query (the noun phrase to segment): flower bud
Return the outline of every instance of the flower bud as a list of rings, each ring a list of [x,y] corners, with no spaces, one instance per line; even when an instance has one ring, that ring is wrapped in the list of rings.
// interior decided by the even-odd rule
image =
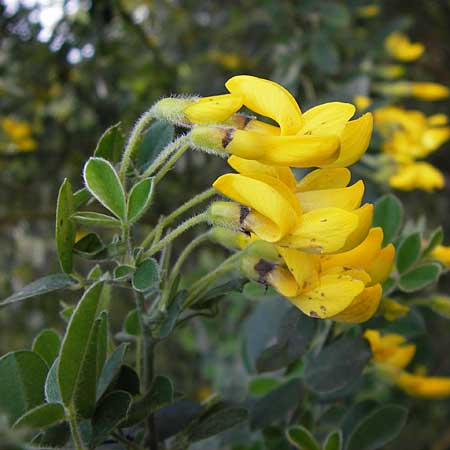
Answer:
[[[239,205],[235,203],[222,201],[218,201],[211,204],[208,210],[209,219],[213,225],[228,228],[236,231],[240,231],[242,218],[248,213],[248,208]]]
[[[180,98],[172,97],[164,98],[159,101],[153,106],[152,110],[153,116],[157,119],[162,119],[182,126],[191,125],[191,123],[188,118],[184,113],[184,110],[188,107],[196,103],[198,99],[197,97]]]
[[[232,141],[234,130],[233,128],[210,127],[204,126],[196,126],[191,133],[192,144],[199,149],[211,152],[216,152],[223,155],[227,154],[226,149],[227,145]]]
[[[213,226],[209,232],[209,236],[211,240],[229,249],[235,250],[244,248],[248,246],[252,241],[252,237],[247,234],[242,232],[238,232],[225,228],[218,226]]]
[[[241,260],[241,271],[251,280],[256,281],[267,286],[271,286],[281,294],[286,297],[294,297],[297,293],[297,284],[293,276],[285,269],[264,259],[253,256],[249,256],[245,255]]]

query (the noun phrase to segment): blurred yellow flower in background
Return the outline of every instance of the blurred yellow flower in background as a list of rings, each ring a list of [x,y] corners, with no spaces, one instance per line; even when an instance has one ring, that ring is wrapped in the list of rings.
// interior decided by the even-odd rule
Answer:
[[[372,18],[378,16],[380,12],[380,6],[376,4],[367,4],[369,5],[362,6],[358,8],[357,12],[360,17],[367,18]]]
[[[35,150],[37,147],[37,143],[32,137],[32,129],[30,125],[26,122],[17,120],[10,118],[5,118],[0,121],[2,130],[7,137],[12,142],[14,146],[17,150],[26,152]]]
[[[406,62],[413,61],[419,58],[424,53],[425,49],[424,45],[420,43],[413,43],[410,41],[408,36],[403,33],[399,32],[393,32],[386,38],[385,43],[385,47],[390,56],[398,60]]]
[[[389,178],[389,184],[396,189],[407,191],[410,191],[416,189],[421,189],[430,192],[436,189],[442,189],[445,184],[445,179],[441,171],[440,171],[430,164],[426,162],[418,162],[416,163],[411,163],[401,164],[397,166],[396,173]]]
[[[436,259],[444,264],[445,266],[450,267],[450,246],[441,245],[437,245],[430,254],[431,257]]]
[[[380,93],[383,95],[401,98],[406,97],[413,97],[427,101],[432,101],[441,100],[449,97],[450,91],[448,87],[439,83],[429,82],[397,81],[399,82],[383,83],[375,83],[371,86],[375,91]]]

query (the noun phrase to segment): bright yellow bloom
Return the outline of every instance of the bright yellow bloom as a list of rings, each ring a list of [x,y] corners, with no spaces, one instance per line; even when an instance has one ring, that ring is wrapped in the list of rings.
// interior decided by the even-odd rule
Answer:
[[[436,259],[443,263],[445,265],[449,267],[450,267],[450,246],[438,245],[433,250],[430,255],[431,257]]]
[[[373,355],[373,361],[379,365],[382,374],[388,377],[398,386],[408,394],[417,397],[431,399],[438,399],[450,397],[450,377],[438,377],[432,376],[428,377],[423,374],[412,374],[403,370],[413,359],[416,349],[415,344],[407,344],[406,340],[403,336],[396,334],[387,334],[382,336],[378,330],[367,329],[364,336],[369,342]]]
[[[373,89],[386,96],[403,97],[413,97],[424,100],[429,101],[441,100],[449,97],[450,91],[448,87],[438,83],[430,82],[422,82],[401,81],[393,83],[378,83],[373,85]]]
[[[17,149],[21,151],[32,151],[36,149],[37,145],[36,141],[32,137],[32,128],[28,123],[9,118],[6,118],[1,121],[1,126],[4,132],[12,142]]]
[[[373,360],[378,363],[380,363],[400,369],[403,369],[412,361],[417,347],[413,344],[407,344],[406,340],[403,336],[396,334],[387,334],[382,336],[378,330],[367,329],[364,334],[364,336],[369,342],[373,356]]]
[[[218,178],[213,185],[218,191],[247,208],[246,212],[240,214],[240,227],[254,233],[261,239],[284,246],[317,253],[327,253],[337,251],[345,246],[349,237],[355,242],[361,242],[368,230],[368,220],[371,215],[370,207],[361,212],[359,210],[364,190],[362,180],[347,188],[350,177],[348,169],[341,168],[331,169],[319,169],[314,171],[298,183],[289,168],[264,165],[256,161],[252,161],[233,156],[229,160],[230,165],[241,173],[227,174]],[[357,230],[359,236],[351,235]],[[359,227],[361,217],[362,227]]]
[[[398,166],[397,172],[389,178],[389,183],[393,188],[406,191],[410,191],[416,189],[421,189],[430,192],[436,189],[443,189],[445,182],[445,178],[441,172],[430,164],[423,162],[419,162],[417,163],[411,163]]]
[[[442,399],[450,397],[450,377],[425,376],[407,373],[408,372],[403,372],[396,378],[395,383],[409,395],[421,398],[430,399]]]
[[[354,100],[353,100],[356,106],[356,107],[359,111],[363,111],[370,107],[371,103],[372,105],[372,99],[371,101],[370,97],[358,95],[354,97]]]
[[[202,126],[194,128],[191,133],[193,144],[200,148],[225,154],[233,154],[242,158],[255,160],[268,164],[299,167],[344,167],[355,163],[367,149],[371,136],[373,124],[372,115],[368,113],[358,119],[350,121],[355,112],[355,107],[349,103],[332,102],[314,107],[303,113],[294,98],[285,88],[271,81],[251,76],[243,75],[234,77],[227,81],[226,86],[230,93],[201,99],[164,99],[157,103],[153,109],[155,116],[165,118],[179,124],[190,125],[220,124],[220,127]],[[236,114],[242,105],[258,114],[271,119],[277,125],[271,125],[247,116]]]
[[[359,16],[366,18],[372,18],[377,16],[380,12],[380,8],[378,5],[374,4],[369,4],[365,6],[363,6],[358,8],[357,12],[358,12]]]
[[[383,298],[381,304],[381,312],[386,320],[393,321],[404,316],[409,312],[410,308],[390,298]]]
[[[424,45],[420,43],[411,43],[407,35],[399,32],[393,32],[386,38],[385,43],[385,47],[388,53],[394,58],[398,60],[407,62],[416,60],[422,55],[425,49]]]

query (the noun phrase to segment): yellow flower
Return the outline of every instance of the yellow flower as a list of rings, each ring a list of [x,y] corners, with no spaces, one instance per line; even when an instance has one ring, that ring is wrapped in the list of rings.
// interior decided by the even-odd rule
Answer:
[[[36,141],[32,137],[32,128],[28,123],[9,118],[6,118],[1,121],[1,126],[4,132],[9,138],[17,149],[21,151],[32,151],[36,149],[37,145]]]
[[[389,183],[393,188],[406,191],[410,191],[416,189],[422,189],[428,192],[431,192],[436,189],[443,189],[445,182],[445,178],[441,172],[430,164],[422,162],[399,165],[396,173],[389,178]]]
[[[388,64],[386,65],[381,65],[376,68],[376,73],[380,76],[387,79],[393,79],[398,78],[404,75],[405,74],[405,70],[404,66],[397,64]]]
[[[294,98],[285,88],[271,81],[251,76],[242,75],[234,77],[227,81],[226,86],[230,93],[206,98],[170,98],[159,101],[153,108],[154,117],[164,118],[178,124],[187,126],[196,125],[191,133],[193,145],[203,149],[226,154],[231,154],[269,164],[300,167],[344,167],[355,163],[367,149],[370,139],[373,125],[372,116],[368,113],[358,119],[350,121],[355,111],[355,107],[349,103],[332,102],[314,107],[303,113]],[[243,105],[257,114],[273,120],[277,125],[272,125],[244,115],[236,114]],[[220,127],[203,126],[217,123]]]
[[[406,306],[401,304],[394,300],[390,298],[383,298],[381,304],[381,312],[386,320],[391,321],[397,320],[397,319],[405,316],[409,312],[410,308]]]
[[[419,58],[423,53],[425,49],[424,45],[420,43],[411,43],[407,35],[399,32],[393,32],[386,38],[385,43],[385,47],[388,53],[394,58],[401,61],[413,61]]]
[[[363,239],[368,230],[367,219],[371,212],[370,207],[358,212],[365,186],[361,180],[350,187],[346,187],[350,179],[350,173],[346,168],[320,169],[314,171],[298,183],[289,168],[271,166],[233,156],[229,160],[230,165],[241,173],[223,175],[216,180],[213,185],[218,191],[247,208],[234,216],[236,221],[239,215],[239,227],[255,234],[258,238],[284,246],[319,253],[325,253],[337,251],[345,245],[350,237],[356,242]],[[350,236],[357,230],[361,236]],[[362,224],[360,228],[360,217]]]
[[[405,338],[400,335],[391,333],[382,336],[378,330],[367,329],[364,334],[364,336],[369,342],[373,355],[373,359],[376,363],[380,363],[400,369],[403,369],[412,361],[417,347],[413,344],[407,344]]]
[[[431,257],[436,259],[443,263],[445,265],[449,267],[450,267],[450,246],[438,245],[433,250],[430,255]]]
[[[421,398],[430,399],[442,399],[450,397],[450,377],[425,376],[421,375],[412,374],[405,372],[403,372],[396,378],[395,383],[409,395]]]
[[[387,334],[382,336],[378,330],[367,329],[363,335],[369,342],[373,355],[373,361],[379,365],[380,373],[392,380],[394,383],[408,394],[417,397],[431,399],[438,399],[450,397],[450,377],[437,377],[433,376],[429,377],[422,374],[412,374],[403,370],[408,366],[414,356],[416,349],[415,344],[407,344],[406,340],[403,336],[396,334]]]
[[[449,97],[450,91],[448,87],[438,83],[430,82],[422,82],[400,81],[393,83],[378,83],[373,85],[374,90],[386,96],[403,97],[410,97],[410,96],[427,101],[431,101],[444,99]]]
[[[359,7],[357,11],[359,15],[360,16],[366,18],[372,18],[377,16],[380,12],[380,8],[378,5],[374,4],[367,4],[369,5]]]
[[[370,107],[371,103],[372,105],[372,99],[371,101],[370,97],[358,95],[354,97],[354,100],[353,100],[358,110],[363,111]]]

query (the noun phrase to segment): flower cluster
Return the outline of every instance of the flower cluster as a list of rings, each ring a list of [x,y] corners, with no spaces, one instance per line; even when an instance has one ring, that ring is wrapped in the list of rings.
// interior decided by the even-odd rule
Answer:
[[[395,162],[394,173],[389,177],[389,182],[392,187],[402,190],[411,190],[418,188],[429,191],[439,188],[443,188],[445,180],[441,172],[430,164],[421,160],[441,147],[441,145],[450,139],[450,129],[447,116],[443,114],[438,114],[428,117],[420,111],[403,109],[399,107],[390,106],[377,109],[374,113],[376,129],[385,138],[381,149],[390,156]]]
[[[424,398],[436,399],[445,398],[450,396],[450,377],[427,376],[423,373],[411,373],[404,370],[411,362],[416,352],[416,346],[407,342],[403,336],[391,333],[383,335],[377,330],[367,329],[364,335],[369,342],[373,355],[373,361],[381,374],[393,382],[407,393],[413,396]]]
[[[242,249],[241,268],[247,277],[273,287],[308,316],[357,323],[367,321],[378,309],[382,293],[381,284],[390,274],[394,255],[393,245],[382,247],[383,235],[381,228],[371,228],[373,208],[371,204],[361,204],[365,185],[361,180],[350,185],[351,174],[347,167],[357,161],[367,149],[372,131],[372,115],[368,113],[354,120],[355,107],[349,103],[333,102],[320,105],[303,112],[291,94],[281,86],[271,81],[249,76],[235,76],[226,83],[229,94],[203,98],[163,99],[155,106],[154,113],[179,124],[192,127],[190,134],[194,147],[228,156],[228,163],[237,173],[224,174],[214,182],[214,188],[233,202],[214,202],[209,209],[210,220],[216,226],[211,233],[217,241],[233,249]],[[316,168],[298,180],[292,168]],[[237,112],[244,106],[265,120]]]

